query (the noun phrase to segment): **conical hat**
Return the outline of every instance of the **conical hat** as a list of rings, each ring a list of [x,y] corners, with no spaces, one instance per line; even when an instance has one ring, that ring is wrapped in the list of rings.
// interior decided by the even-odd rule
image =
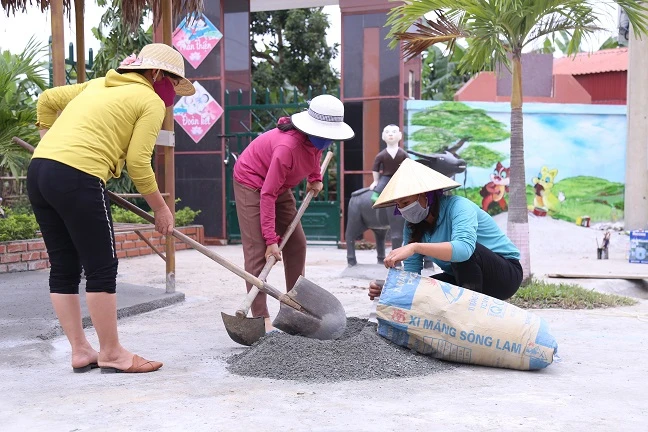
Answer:
[[[436,190],[446,190],[453,189],[460,186],[460,184],[446,176],[420,163],[408,158],[403,161],[398,169],[387,184],[373,206],[373,208],[380,208],[394,206],[396,200],[409,196]]]

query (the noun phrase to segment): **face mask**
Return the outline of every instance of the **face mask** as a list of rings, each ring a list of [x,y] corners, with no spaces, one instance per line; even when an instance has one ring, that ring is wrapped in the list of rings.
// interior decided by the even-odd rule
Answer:
[[[329,139],[316,137],[310,135],[308,136],[310,141],[316,148],[320,150],[324,150],[325,149],[331,145],[333,141]]]
[[[164,102],[166,107],[172,106],[176,95],[175,89],[173,84],[168,77],[163,77],[162,79],[158,80],[153,83],[153,89]]]
[[[422,207],[417,198],[417,200],[403,208],[399,208],[399,210],[404,219],[413,224],[419,223],[427,217],[429,213],[429,207]]]

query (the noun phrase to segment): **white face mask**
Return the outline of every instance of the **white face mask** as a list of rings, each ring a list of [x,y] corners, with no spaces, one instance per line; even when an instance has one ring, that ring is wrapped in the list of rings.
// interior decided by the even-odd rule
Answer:
[[[426,204],[426,207],[422,207],[418,199],[403,208],[399,208],[399,210],[404,219],[413,224],[419,223],[427,217],[429,213],[429,209]]]

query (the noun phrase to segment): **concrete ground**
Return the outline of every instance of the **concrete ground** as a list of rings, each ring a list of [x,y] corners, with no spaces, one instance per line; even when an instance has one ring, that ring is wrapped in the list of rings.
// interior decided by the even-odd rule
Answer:
[[[390,431],[394,430],[505,431],[555,430],[560,431],[648,431],[648,397],[645,385],[648,374],[645,343],[648,330],[648,300],[631,307],[588,311],[541,310],[536,312],[547,320],[559,344],[560,361],[537,373],[460,365],[451,371],[420,378],[315,384],[239,377],[226,371],[225,357],[245,349],[230,340],[223,326],[219,312],[233,313],[244,296],[242,281],[195,251],[183,251],[177,255],[177,288],[187,296],[185,302],[119,320],[122,343],[137,354],[166,363],[157,373],[137,375],[101,375],[97,370],[84,374],[73,374],[69,365],[69,346],[64,336],[46,340],[26,336],[18,343],[12,333],[12,349],[0,349],[0,423],[2,431],[237,431],[242,430],[299,431]],[[337,295],[350,316],[368,317],[372,303],[367,298],[367,278],[383,278],[386,271],[374,263],[375,251],[359,251],[355,278],[348,274],[344,251],[329,247],[309,247],[306,277]],[[645,267],[624,267],[623,258],[614,254],[608,262],[596,261],[553,244],[552,251],[535,250],[546,246],[543,233],[532,227],[533,263],[536,274],[565,266],[587,272],[599,271],[606,266],[637,272]],[[120,282],[163,289],[164,285],[164,264],[155,256],[127,259],[120,263]],[[216,252],[242,265],[242,254],[240,246],[213,247]],[[271,272],[269,282],[283,287],[283,277],[280,265]],[[46,287],[29,295],[48,301]],[[95,331],[87,329],[89,340],[98,348]],[[278,303],[270,299],[271,313],[276,313]],[[629,291],[641,294],[642,286],[633,286]],[[0,339],[4,344],[7,337],[3,330]],[[4,323],[6,308],[1,304]]]

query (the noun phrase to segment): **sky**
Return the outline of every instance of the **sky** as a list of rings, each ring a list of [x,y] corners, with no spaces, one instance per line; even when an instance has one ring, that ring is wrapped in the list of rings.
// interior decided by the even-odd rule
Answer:
[[[47,42],[50,32],[49,12],[43,13],[35,6],[29,6],[27,12],[9,18],[4,14],[0,14],[0,49],[15,52],[20,52],[32,36],[43,43]],[[595,49],[615,31],[617,23],[616,8],[602,5],[611,3],[606,1],[599,1],[597,7],[606,14],[600,26],[608,31],[598,32],[594,38],[584,44],[585,49]],[[98,7],[94,1],[86,2],[86,27],[85,32],[86,48],[93,48],[95,54],[99,48],[99,43],[92,35],[91,28],[98,24],[104,9]],[[329,44],[340,43],[341,37],[341,20],[339,6],[326,6],[323,11],[328,14],[331,25],[327,34],[327,40]],[[65,43],[66,47],[76,39],[74,24],[66,21],[66,30]],[[340,55],[332,63],[333,67],[340,71]]]

